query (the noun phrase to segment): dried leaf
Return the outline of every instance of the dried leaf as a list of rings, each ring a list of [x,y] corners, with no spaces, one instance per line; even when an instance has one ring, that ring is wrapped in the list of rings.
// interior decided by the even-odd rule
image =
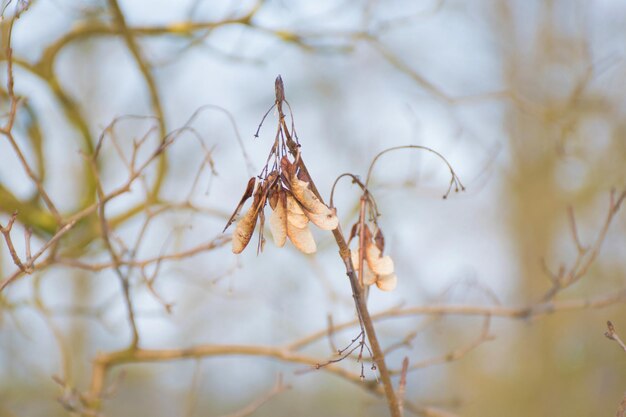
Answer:
[[[238,222],[232,240],[232,253],[238,254],[242,252],[248,244],[254,231],[257,221],[259,208],[261,201],[260,195],[258,193],[252,205],[245,214]]]
[[[273,209],[269,220],[270,228],[275,244],[279,247],[283,247],[286,241],[287,233],[287,213],[285,193],[282,189],[279,193],[274,193],[270,199],[270,205]]]
[[[289,238],[297,249],[306,254],[310,254],[316,252],[316,244],[309,228],[306,226],[303,228],[298,228],[292,223],[288,221],[287,224],[287,234]]]
[[[381,252],[375,244],[371,240],[367,240],[365,244],[365,255],[369,268],[377,275],[388,275],[394,273],[394,264],[392,259],[388,256],[381,256]]]
[[[397,276],[394,274],[387,275],[376,276],[376,286],[383,291],[391,291],[395,289],[397,285]]]
[[[240,212],[247,199],[253,195],[254,190],[256,183],[256,179],[257,178],[253,177],[249,179],[245,192],[235,210],[229,219],[223,231],[224,233],[228,227],[233,223]]]
[[[293,196],[287,194],[286,199],[287,217],[288,223],[292,224],[297,228],[301,229],[307,227],[309,220],[302,208]]]

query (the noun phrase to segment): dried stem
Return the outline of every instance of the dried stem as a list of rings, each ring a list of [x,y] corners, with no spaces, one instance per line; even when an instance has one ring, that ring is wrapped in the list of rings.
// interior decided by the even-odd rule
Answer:
[[[8,222],[6,226],[0,225],[0,232],[3,236],[7,245],[7,247],[14,263],[19,269],[21,271],[25,273],[30,273],[31,269],[23,264],[13,244],[11,236],[11,231],[18,214],[17,212],[14,212]],[[27,258],[27,262],[30,255],[29,253],[30,251],[28,248]]]
[[[584,247],[580,242],[574,217],[573,210],[568,210],[570,228],[578,253],[577,257],[569,267],[562,266],[557,273],[551,272],[547,267],[543,267],[547,270],[553,284],[543,297],[542,300],[547,301],[553,298],[562,290],[579,281],[582,277],[586,275],[589,269],[596,259],[607,234],[611,224],[619,210],[623,201],[626,199],[626,188],[616,198],[616,191],[612,190],[609,197],[609,207],[603,224],[593,244],[588,248]]]
[[[616,332],[613,324],[611,321],[607,321],[607,326],[608,330],[604,334],[608,339],[616,341],[621,348],[626,352],[626,344],[624,343]]]
[[[393,387],[390,374],[384,359],[384,354],[377,337],[374,325],[369,313],[363,291],[353,266],[348,246],[340,226],[332,232],[339,250],[339,254],[346,268],[346,273],[349,279],[357,312],[365,331],[373,353],[373,361],[377,365],[383,385],[391,417],[401,417],[401,412],[399,402]],[[279,119],[286,137],[287,146],[294,158],[299,155],[299,146],[293,139],[289,131],[282,108],[284,97],[284,90],[282,81],[279,76],[276,81],[277,90],[276,99],[276,104]],[[298,159],[299,167],[307,177],[311,178],[310,187],[313,192],[322,202],[324,201],[307,169],[305,162],[300,155]]]

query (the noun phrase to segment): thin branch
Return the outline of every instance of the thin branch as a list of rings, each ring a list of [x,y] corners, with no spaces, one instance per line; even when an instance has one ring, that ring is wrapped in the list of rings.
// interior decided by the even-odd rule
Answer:
[[[98,218],[100,222],[100,229],[102,238],[109,253],[113,261],[113,268],[120,282],[127,311],[127,314],[132,336],[131,337],[130,349],[136,349],[139,343],[139,334],[135,318],[134,308],[131,297],[130,288],[129,276],[122,273],[120,266],[120,258],[112,245],[110,238],[110,232],[105,212],[105,195],[101,185],[97,171],[96,160],[98,154],[96,151],[91,159],[95,178],[97,179],[96,186],[98,202]]]
[[[541,317],[559,312],[573,311],[577,310],[606,308],[611,305],[626,302],[626,288],[617,291],[613,291],[591,298],[582,298],[566,300],[544,302],[517,307],[471,305],[467,304],[438,304],[408,307],[394,307],[371,315],[372,320],[377,321],[403,317],[433,315],[480,316],[488,316],[524,320],[533,320]],[[286,347],[290,349],[300,349],[313,343],[320,339],[328,336],[329,329],[323,329],[306,336],[291,343]],[[358,324],[358,319],[339,323],[335,323],[333,329],[335,333],[352,327]]]
[[[398,399],[394,390],[390,374],[384,359],[384,354],[377,337],[373,323],[369,313],[363,291],[360,285],[351,259],[350,252],[340,226],[332,231],[339,250],[339,254],[345,265],[355,302],[356,310],[368,338],[373,354],[373,360],[379,371],[389,409],[392,417],[400,417],[401,415]],[[286,123],[282,107],[284,96],[284,88],[280,75],[276,80],[276,105],[278,112],[279,122],[286,137],[287,147],[297,161],[300,168],[307,177],[311,179],[310,186],[312,191],[323,204],[324,200],[318,190],[299,152],[299,146],[290,133]]]
[[[473,340],[464,345],[444,354],[415,363],[408,368],[409,371],[420,369],[435,365],[443,364],[459,360],[485,342],[495,339],[489,332],[490,328],[490,316],[486,316],[481,333]],[[392,371],[393,374],[399,373],[403,371]]]
[[[108,0],[109,5],[113,13],[117,27],[124,39],[128,48],[133,56],[146,83],[150,94],[151,105],[155,113],[159,127],[160,136],[164,142],[166,140],[167,130],[165,123],[165,119],[157,86],[150,68],[143,55],[132,33],[127,26],[125,18],[118,4],[117,0]],[[157,176],[152,193],[151,197],[156,198],[163,182],[167,168],[167,161],[164,154],[161,154],[158,161]]]
[[[404,408],[404,400],[406,392],[407,379],[407,375],[409,364],[409,358],[405,357],[402,363],[402,367],[400,375],[400,380],[398,388],[398,397],[400,405],[400,410],[403,415]]]
[[[263,405],[269,401],[276,396],[287,390],[291,388],[289,385],[284,385],[282,375],[279,375],[275,384],[272,389],[246,406],[236,412],[221,416],[224,417],[246,417],[253,414],[255,412]]]
[[[608,331],[603,334],[609,339],[617,342],[620,347],[626,352],[626,344],[624,343],[616,332],[613,324],[611,321],[607,321],[607,325]]]
[[[91,386],[89,396],[93,401],[98,401],[104,389],[107,372],[113,367],[124,364],[137,363],[150,363],[167,362],[177,360],[202,358],[216,356],[249,356],[268,357],[291,363],[302,364],[314,367],[319,363],[319,358],[297,353],[281,347],[238,345],[198,345],[192,347],[180,349],[146,349],[138,348],[134,350],[124,350],[100,354],[93,360]],[[362,386],[360,376],[335,365],[328,365],[324,370]]]
[[[570,226],[576,246],[578,250],[578,255],[570,267],[562,266],[557,273],[548,272],[551,278],[553,285],[542,298],[543,301],[547,301],[553,298],[562,290],[572,285],[585,276],[599,254],[602,245],[605,240],[611,224],[619,210],[623,202],[626,198],[626,188],[616,197],[616,190],[611,190],[609,198],[609,207],[603,224],[594,242],[590,248],[585,248],[579,241],[576,225],[572,210],[567,211],[570,218]]]
[[[14,263],[19,269],[21,271],[25,273],[31,273],[32,271],[30,268],[23,264],[18,254],[17,253],[11,238],[11,231],[14,223],[17,217],[18,213],[14,212],[10,218],[6,226],[0,225],[0,232],[3,236],[12,259]],[[27,249],[27,262],[30,255],[29,251],[31,250]],[[29,243],[27,240],[27,247]]]

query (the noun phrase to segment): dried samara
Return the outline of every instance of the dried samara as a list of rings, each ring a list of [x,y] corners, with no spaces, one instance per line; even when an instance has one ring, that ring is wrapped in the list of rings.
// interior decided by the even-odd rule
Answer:
[[[395,271],[394,263],[391,257],[382,255],[384,248],[384,239],[381,231],[377,227],[374,237],[366,224],[363,231],[363,267],[362,282],[364,286],[370,286],[374,284],[380,289],[384,291],[391,291],[395,289],[397,285],[397,278]],[[352,262],[356,272],[359,273],[361,263],[360,248],[351,251]]]
[[[285,245],[287,238],[303,253],[308,254],[316,252],[317,247],[309,226],[309,222],[324,230],[333,230],[338,227],[338,220],[335,210],[325,205],[311,189],[311,180],[286,155],[281,158],[279,166],[264,177],[254,177],[249,180],[246,190],[233,214],[226,225],[225,230],[235,221],[247,200],[253,196],[252,204],[241,218],[237,222],[232,242],[232,251],[237,254],[242,252],[249,243],[258,222],[259,224],[259,238],[258,251],[262,251],[265,241],[263,234],[265,221],[264,209],[268,201],[272,212],[269,219],[269,227],[276,245],[280,247]]]

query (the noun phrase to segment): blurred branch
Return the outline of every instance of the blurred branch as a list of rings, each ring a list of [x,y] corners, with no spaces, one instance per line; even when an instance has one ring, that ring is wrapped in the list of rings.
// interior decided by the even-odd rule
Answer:
[[[617,342],[620,347],[626,352],[626,345],[621,339],[615,330],[615,328],[612,322],[611,321],[607,321],[607,326],[608,330],[604,335],[609,339]]]
[[[605,337],[618,343],[618,344],[626,353],[626,344],[622,340],[617,333],[613,324],[611,321],[607,321],[607,328],[608,330],[604,333]],[[620,404],[616,413],[616,417],[626,417],[626,394],[625,394]]]
[[[123,364],[165,362],[184,359],[196,359],[215,356],[257,356],[278,359],[282,361],[315,367],[321,362],[318,358],[298,353],[282,347],[237,345],[198,345],[182,349],[146,349],[140,348],[133,350],[128,349],[97,355],[93,362],[92,369],[91,387],[89,393],[89,397],[96,401],[101,396],[108,370],[115,366]],[[330,365],[323,368],[326,372],[332,373],[360,385],[367,385],[362,383],[359,375],[350,372],[336,365]]]
[[[284,347],[237,345],[197,345],[192,347],[180,349],[148,349],[138,348],[134,350],[126,349],[97,355],[93,362],[90,389],[88,393],[83,395],[94,410],[99,409],[108,371],[114,367],[125,364],[153,363],[173,361],[187,359],[198,359],[217,356],[248,356],[274,358],[287,363],[302,364],[318,369],[320,359],[312,356],[304,355]],[[385,393],[375,381],[362,382],[360,375],[348,371],[335,364],[330,364],[320,369],[332,374],[355,384],[378,396],[385,397]],[[456,415],[431,407],[422,406],[409,402],[405,402],[405,408],[413,413],[429,417],[451,417]]]
[[[402,317],[428,315],[486,316],[515,319],[530,320],[559,312],[589,309],[596,309],[605,308],[614,304],[626,302],[626,288],[616,291],[611,291],[606,294],[590,298],[584,298],[556,301],[541,302],[520,307],[509,307],[500,305],[490,306],[463,304],[439,304],[408,307],[394,307],[371,315],[372,319],[376,321]],[[287,345],[291,349],[300,349],[330,335],[330,329],[325,329],[312,333]],[[332,332],[335,333],[358,325],[358,319],[333,324]]]
[[[626,394],[625,394],[621,402],[616,414],[616,417],[625,417],[626,415]]]
[[[338,247],[340,257],[344,263],[355,303],[356,312],[358,317],[362,335],[366,334],[372,350],[372,358],[378,369],[383,386],[389,410],[392,417],[401,417],[400,405],[391,380],[391,376],[385,361],[385,356],[378,340],[373,322],[369,313],[364,291],[352,263],[351,253],[340,226],[331,231]],[[324,200],[317,188],[300,153],[300,146],[294,139],[287,125],[285,115],[282,108],[283,102],[287,103],[285,99],[283,82],[280,76],[276,80],[276,98],[275,105],[278,112],[279,126],[277,136],[281,131],[285,138],[287,146],[304,175],[309,181],[309,188],[323,204]],[[362,350],[364,345],[363,340],[360,345]]]
[[[18,213],[14,212],[6,226],[2,226],[0,223],[0,232],[3,236],[5,240],[7,247],[15,265],[19,268],[19,270],[25,273],[29,273],[32,271],[26,268],[22,262],[14,247],[11,236],[11,231],[16,218]]]
[[[552,272],[546,267],[553,284],[552,288],[543,296],[543,301],[550,300],[560,291],[579,281],[582,277],[586,275],[589,269],[596,259],[605,240],[610,226],[620,208],[622,203],[626,197],[626,188],[616,198],[616,194],[615,190],[611,190],[610,194],[608,211],[601,229],[596,239],[590,248],[585,248],[580,242],[578,235],[575,218],[572,210],[568,210],[570,229],[578,252],[576,258],[572,265],[568,267],[562,265],[557,273]]]
[[[443,364],[459,360],[469,353],[474,350],[485,342],[490,341],[495,339],[495,336],[490,334],[490,316],[486,316],[484,321],[482,330],[478,337],[466,344],[451,351],[435,357],[418,362],[410,366],[407,370],[410,371],[424,368],[435,365]],[[392,371],[392,374],[402,373],[403,369],[399,371]]]
[[[97,190],[98,200],[90,205],[70,215],[62,220],[63,226],[56,231],[53,236],[49,239],[26,262],[22,261],[18,270],[0,282],[0,293],[10,284],[21,277],[27,271],[40,270],[54,263],[60,262],[82,267],[86,269],[99,270],[98,266],[92,267],[77,260],[72,261],[59,255],[54,249],[58,242],[78,224],[82,221],[98,213],[100,221],[100,237],[107,238],[109,229],[108,220],[102,222],[106,215],[103,210],[107,203],[129,192],[136,180],[140,178],[152,163],[175,142],[188,127],[187,125],[168,134],[163,142],[156,145],[154,149],[149,150],[148,156],[142,161],[138,161],[135,155],[139,147],[135,147],[126,181],[121,185],[105,194],[101,187],[97,164],[100,150],[109,132],[120,119],[116,119],[104,130],[91,157],[86,157],[93,173]],[[203,251],[210,250],[223,244],[223,240],[218,239],[214,242],[207,243],[177,254],[164,255],[141,262],[126,261],[112,254],[113,260],[100,268],[116,268],[125,264],[137,266],[143,266],[169,259],[180,259],[194,255]],[[48,257],[42,261],[36,262],[50,249],[52,249]],[[97,232],[86,237],[89,242],[98,236]],[[145,211],[150,206],[144,202],[143,207]]]
[[[19,13],[13,18],[12,18],[4,29],[3,43],[5,48],[5,58],[7,62],[7,95],[10,102],[10,108],[7,122],[0,128],[0,133],[7,138],[25,172],[38,190],[39,194],[54,218],[60,224],[60,215],[45,189],[41,181],[31,168],[24,155],[13,134],[13,129],[17,115],[18,107],[20,100],[16,95],[14,89],[13,58],[13,53],[11,44],[14,21],[19,18]]]
[[[101,236],[105,244],[105,246],[113,261],[113,268],[120,282],[127,311],[128,321],[131,329],[132,337],[130,345],[130,349],[134,349],[138,346],[139,340],[139,334],[136,323],[134,309],[131,297],[130,290],[129,276],[124,274],[120,268],[120,259],[112,245],[110,237],[110,232],[105,212],[105,196],[98,177],[96,165],[96,160],[99,153],[96,152],[91,160],[94,173],[94,177],[98,178],[96,190],[98,198],[98,217],[100,221]]]
[[[151,71],[142,53],[126,23],[125,18],[118,4],[117,0],[108,0],[109,5],[112,10],[118,29],[123,37],[129,50],[133,56],[146,83],[150,94],[151,102],[159,127],[159,134],[163,141],[165,141],[167,132],[165,121],[165,117],[163,112],[157,86]],[[157,197],[165,176],[167,168],[167,160],[163,152],[159,157],[156,180],[153,188],[151,197],[154,199]]]
[[[236,412],[221,416],[222,417],[246,417],[253,414],[255,412],[263,405],[274,397],[287,390],[291,388],[289,385],[285,385],[282,379],[282,375],[279,375],[276,382],[274,386],[271,390]]]

